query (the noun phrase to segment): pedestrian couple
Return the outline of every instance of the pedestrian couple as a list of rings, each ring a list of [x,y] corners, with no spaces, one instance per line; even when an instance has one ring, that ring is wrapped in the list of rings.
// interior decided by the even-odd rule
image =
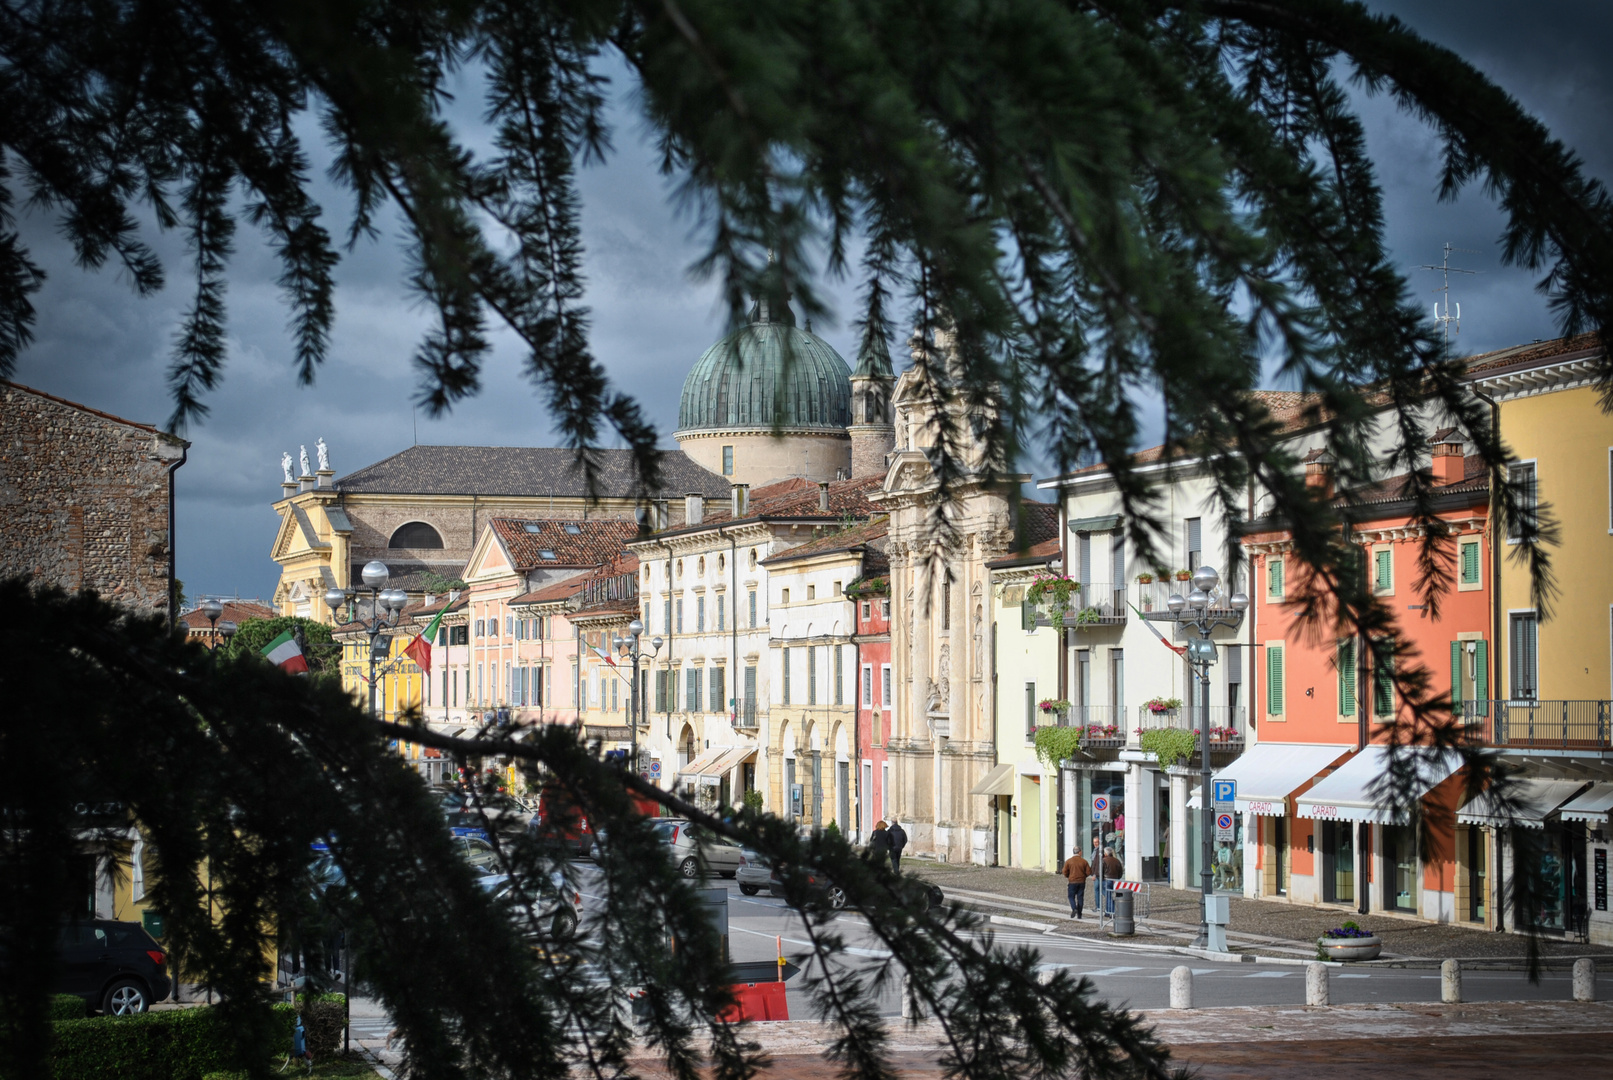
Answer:
[[[870,836],[865,857],[874,865],[880,867],[887,865],[899,872],[901,855],[907,843],[907,835],[896,819],[892,818],[888,823],[884,820],[879,820]]]
[[[1073,919],[1082,919],[1085,899],[1086,883],[1089,878],[1096,876],[1095,870],[1078,849],[1064,864],[1060,872],[1067,879],[1067,896]],[[1113,894],[1114,882],[1124,875],[1123,865],[1110,848],[1105,848],[1102,860],[1105,912],[1113,914]]]

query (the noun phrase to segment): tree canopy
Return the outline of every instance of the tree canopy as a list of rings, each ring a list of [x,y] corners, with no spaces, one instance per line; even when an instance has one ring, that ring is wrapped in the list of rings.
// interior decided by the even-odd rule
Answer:
[[[307,618],[292,616],[284,616],[268,619],[254,618],[243,621],[222,651],[233,657],[261,655],[266,647],[283,633],[290,632],[295,636],[312,674],[339,678],[340,670],[341,646],[334,640],[330,626]]]

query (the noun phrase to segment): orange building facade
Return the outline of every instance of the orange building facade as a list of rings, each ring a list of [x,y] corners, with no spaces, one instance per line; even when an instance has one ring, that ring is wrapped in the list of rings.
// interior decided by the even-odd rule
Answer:
[[[1494,860],[1487,832],[1456,823],[1465,780],[1454,752],[1418,765],[1418,814],[1388,806],[1372,784],[1387,769],[1389,727],[1408,713],[1395,691],[1387,659],[1377,665],[1371,643],[1324,617],[1306,620],[1303,599],[1311,590],[1286,531],[1273,521],[1256,522],[1242,541],[1251,571],[1255,746],[1225,772],[1249,777],[1240,787],[1238,809],[1245,814],[1246,893],[1293,902],[1414,916],[1436,921],[1489,922],[1487,870]],[[1488,684],[1491,612],[1487,476],[1453,433],[1436,432],[1430,461],[1435,487],[1433,523],[1415,521],[1404,475],[1335,501],[1376,595],[1393,613],[1394,663],[1427,668],[1430,694],[1451,696],[1455,723],[1475,723],[1493,695]],[[1437,535],[1441,577],[1426,594],[1421,559],[1430,530]],[[1306,481],[1330,491],[1332,466],[1324,452],[1312,452]]]

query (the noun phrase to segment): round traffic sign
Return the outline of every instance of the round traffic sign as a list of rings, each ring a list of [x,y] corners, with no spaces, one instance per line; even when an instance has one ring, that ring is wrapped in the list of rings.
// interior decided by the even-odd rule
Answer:
[[[1100,812],[1108,809],[1109,805],[1109,801],[1107,796],[1098,795],[1093,797],[1093,810]]]
[[[1229,830],[1233,828],[1234,824],[1232,813],[1223,813],[1217,816],[1217,828],[1224,830]]]

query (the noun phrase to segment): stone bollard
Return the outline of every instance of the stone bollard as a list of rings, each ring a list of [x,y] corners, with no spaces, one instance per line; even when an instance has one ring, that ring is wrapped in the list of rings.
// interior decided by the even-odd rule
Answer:
[[[1460,962],[1455,959],[1448,959],[1442,962],[1440,970],[1442,1003],[1462,1003],[1461,968]]]
[[[1306,1006],[1329,1006],[1329,979],[1327,967],[1322,963],[1313,961],[1307,963],[1305,973]]]
[[[1170,976],[1170,1009],[1193,1009],[1193,984],[1191,967],[1183,965],[1173,969]]]
[[[1592,1002],[1596,1001],[1596,982],[1595,961],[1590,958],[1582,958],[1575,961],[1572,971],[1572,992],[1574,1001]]]
[[[904,1019],[916,1021],[924,1019],[925,1015],[923,1003],[913,999],[911,992],[911,975],[904,975],[901,986],[902,1003],[901,1008],[901,1014]]]

